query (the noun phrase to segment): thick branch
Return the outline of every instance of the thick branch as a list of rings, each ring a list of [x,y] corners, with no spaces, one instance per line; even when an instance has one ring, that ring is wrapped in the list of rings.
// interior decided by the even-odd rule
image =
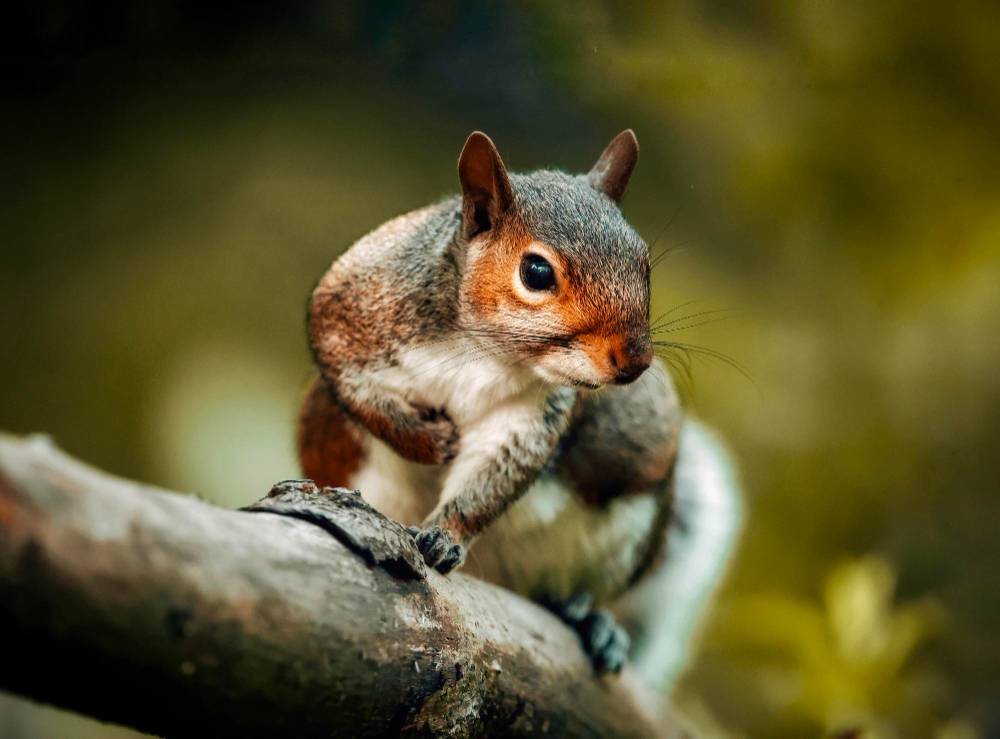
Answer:
[[[42,439],[0,438],[0,687],[156,734],[185,735],[207,733],[247,736],[375,736],[395,734],[637,736],[666,733],[641,709],[631,676],[595,678],[572,633],[543,610],[503,590],[461,575],[401,578],[367,562],[314,522],[270,514],[226,511],[197,500],[110,477],[70,459]],[[352,535],[371,536],[376,514],[349,520]]]

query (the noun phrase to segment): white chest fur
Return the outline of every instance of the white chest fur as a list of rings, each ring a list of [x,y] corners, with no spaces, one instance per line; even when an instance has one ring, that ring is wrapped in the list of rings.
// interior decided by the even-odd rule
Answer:
[[[407,525],[421,523],[437,502],[461,491],[469,471],[496,458],[498,446],[512,432],[538,422],[543,410],[547,386],[529,370],[470,340],[454,340],[410,349],[398,357],[395,365],[379,372],[375,380],[385,388],[419,404],[445,408],[461,432],[461,453],[446,468],[409,463],[376,439],[368,438],[367,461],[351,481],[374,507]],[[465,568],[471,573],[527,594],[542,590],[563,597],[583,588],[602,600],[620,589],[631,574],[648,537],[657,503],[651,495],[629,496],[602,508],[588,506],[560,480],[547,475],[531,486],[522,498],[484,532],[479,542],[471,549]]]
[[[456,338],[429,343],[407,349],[398,355],[396,365],[378,372],[376,380],[414,402],[444,408],[459,427],[468,426],[499,406],[526,394],[538,396],[543,383],[533,372],[515,359],[500,353],[495,347],[466,338]]]
[[[545,594],[560,599],[579,592],[588,592],[600,602],[612,597],[624,588],[647,546],[658,503],[652,494],[625,496],[604,507],[589,506],[559,479],[543,477],[516,503],[486,531],[469,553],[465,569],[469,573],[527,595]]]
[[[369,437],[366,462],[351,481],[377,509],[407,524],[419,523],[431,510],[437,501],[460,492],[464,476],[494,458],[500,445],[509,434],[533,422],[541,415],[547,390],[545,384],[529,369],[490,346],[465,338],[457,338],[406,349],[397,356],[395,364],[376,373],[371,381],[415,404],[445,409],[461,433],[460,454],[449,466],[431,467],[406,461],[380,442]]]

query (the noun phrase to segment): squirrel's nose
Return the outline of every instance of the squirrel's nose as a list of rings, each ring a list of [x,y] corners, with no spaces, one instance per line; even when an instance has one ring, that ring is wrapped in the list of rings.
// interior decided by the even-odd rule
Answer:
[[[629,339],[620,346],[611,350],[609,354],[610,363],[615,372],[614,383],[621,385],[628,384],[634,381],[650,366],[652,359],[652,349],[648,336],[638,340],[634,339]]]

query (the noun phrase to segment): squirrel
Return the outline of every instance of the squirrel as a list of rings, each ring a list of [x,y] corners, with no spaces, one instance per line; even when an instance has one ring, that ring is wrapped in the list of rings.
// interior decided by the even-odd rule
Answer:
[[[318,484],[354,488],[376,509],[408,527],[426,563],[443,574],[463,565],[467,572],[542,602],[575,628],[598,673],[618,671],[627,657],[653,686],[667,687],[681,669],[695,628],[729,558],[740,523],[740,496],[725,449],[706,428],[684,414],[670,376],[654,353],[650,327],[650,259],[647,245],[625,219],[619,206],[638,158],[638,139],[627,129],[613,139],[586,176],[547,170],[521,175],[508,172],[492,139],[477,130],[468,137],[457,163],[461,194],[392,219],[356,242],[334,262],[312,293],[307,322],[310,346],[318,371],[301,408],[297,441],[302,472]]]

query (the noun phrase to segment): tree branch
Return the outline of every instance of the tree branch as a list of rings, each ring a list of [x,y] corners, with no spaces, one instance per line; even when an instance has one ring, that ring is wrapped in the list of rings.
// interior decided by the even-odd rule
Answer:
[[[292,502],[298,517],[230,511],[184,496],[114,478],[74,461],[41,438],[0,437],[0,687],[152,733],[258,736],[506,735],[645,736],[665,734],[631,675],[596,679],[573,634],[547,612],[506,591],[468,577],[392,569],[389,561],[366,561],[349,547],[398,528],[360,502],[310,521],[310,501]]]

